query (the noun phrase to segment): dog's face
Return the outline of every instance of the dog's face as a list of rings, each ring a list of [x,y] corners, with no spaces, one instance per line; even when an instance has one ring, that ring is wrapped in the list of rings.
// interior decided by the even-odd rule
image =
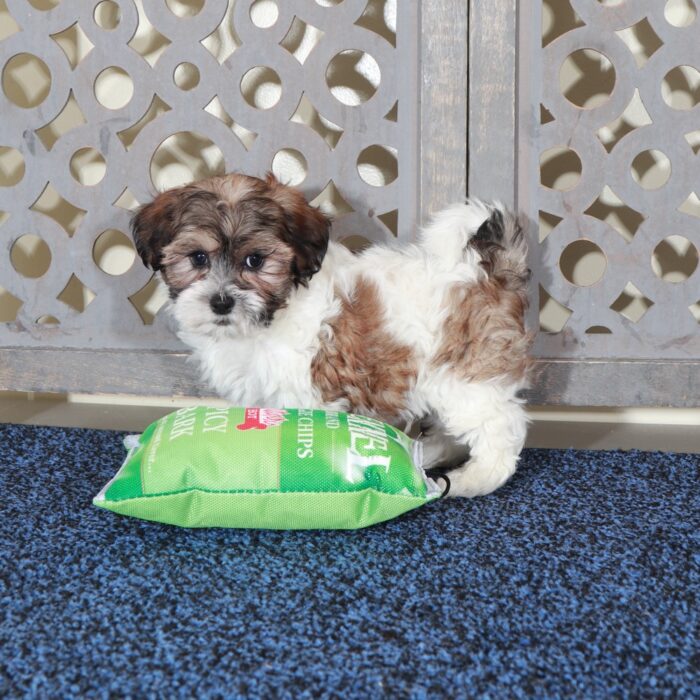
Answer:
[[[291,291],[298,285],[305,285],[319,269],[328,245],[330,222],[322,213],[309,205],[299,191],[281,184],[270,174],[265,180],[236,174],[206,180],[164,192],[137,212],[132,222],[132,230],[137,250],[146,265],[160,272],[173,300],[176,320],[183,330],[207,334],[225,326],[234,333],[245,333],[258,326],[269,324],[275,312],[284,306]]]

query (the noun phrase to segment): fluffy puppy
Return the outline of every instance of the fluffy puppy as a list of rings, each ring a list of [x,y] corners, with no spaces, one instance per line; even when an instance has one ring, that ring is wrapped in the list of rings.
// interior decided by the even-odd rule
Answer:
[[[191,347],[203,377],[216,392],[234,404],[279,407],[320,407],[364,414],[403,426],[412,421],[423,421],[427,464],[449,469],[453,495],[483,495],[499,487],[513,474],[525,438],[527,421],[518,392],[527,385],[530,366],[528,355],[530,338],[524,327],[528,276],[525,236],[515,217],[497,207],[479,202],[456,204],[436,215],[420,235],[418,244],[402,247],[374,246],[357,255],[329,239],[330,221],[296,190],[280,183],[270,174],[265,180],[232,173],[167,191],[139,210],[131,223],[136,247],[145,264],[158,271],[168,288],[179,337]]]

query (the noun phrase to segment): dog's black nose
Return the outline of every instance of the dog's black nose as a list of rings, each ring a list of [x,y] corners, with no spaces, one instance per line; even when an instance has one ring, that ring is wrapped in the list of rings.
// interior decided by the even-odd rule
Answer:
[[[218,315],[224,315],[229,313],[234,306],[235,302],[233,298],[227,295],[222,294],[218,294],[211,297],[210,302],[211,309]]]

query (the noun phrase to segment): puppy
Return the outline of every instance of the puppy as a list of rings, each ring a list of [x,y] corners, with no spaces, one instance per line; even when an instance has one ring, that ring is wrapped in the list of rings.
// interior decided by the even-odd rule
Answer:
[[[308,204],[302,194],[268,175],[265,180],[231,173],[167,191],[138,211],[131,224],[136,247],[145,264],[158,271],[168,288],[179,337],[191,348],[204,378],[215,391],[233,404],[278,407],[315,407],[361,413],[401,426],[418,419],[424,428],[426,465],[450,470],[451,494],[467,496],[486,494],[501,486],[513,473],[526,435],[527,419],[518,392],[526,386],[531,365],[528,355],[530,340],[524,324],[527,296],[526,240],[518,220],[498,207],[478,202],[456,204],[436,215],[415,244],[402,247],[374,246],[357,255],[329,239],[330,219]]]

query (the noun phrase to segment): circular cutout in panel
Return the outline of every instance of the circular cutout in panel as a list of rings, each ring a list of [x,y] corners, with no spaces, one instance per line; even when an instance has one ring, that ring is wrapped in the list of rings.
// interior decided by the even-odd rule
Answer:
[[[15,321],[23,302],[1,286],[0,287],[0,323],[5,323]]]
[[[41,104],[49,94],[51,86],[51,74],[44,61],[30,53],[20,53],[10,58],[5,64],[2,71],[2,89],[9,100],[21,108],[33,108]]]
[[[349,49],[341,52],[334,56],[329,63],[326,72],[326,82],[333,96],[341,103],[350,106],[357,106],[366,102],[375,94],[381,78],[380,68],[376,61],[371,55],[356,49]]]
[[[87,186],[93,186],[98,184],[104,177],[106,173],[106,163],[101,153],[95,149],[90,147],[86,147],[78,150],[74,153],[70,160],[70,172],[74,179],[81,184]]]
[[[652,255],[651,265],[654,272],[663,281],[671,283],[681,283],[688,279],[696,271],[698,264],[698,251],[694,244],[685,237],[677,235],[672,235],[660,242],[656,247]]]
[[[12,265],[18,273],[28,278],[38,278],[44,275],[49,269],[51,262],[51,253],[49,248],[45,241],[38,236],[31,234],[26,234],[15,240],[10,251],[10,257]]]
[[[689,110],[700,104],[700,71],[693,66],[683,65],[671,69],[664,77],[661,88],[662,96],[667,105],[673,109],[680,110]]]
[[[112,0],[105,0],[99,2],[95,8],[93,15],[95,22],[99,27],[105,30],[112,30],[117,28],[121,19],[121,10],[118,4]]]
[[[563,330],[572,314],[572,309],[567,307],[550,295],[548,291],[541,285],[539,285],[539,322],[540,330],[545,333],[558,333]]]
[[[586,329],[585,332],[587,334],[611,334],[611,330],[608,327],[600,325],[595,325]]]
[[[569,244],[562,252],[559,263],[563,276],[573,285],[585,287],[593,285],[602,279],[607,265],[607,260],[602,250],[594,243],[586,239],[579,239]]]
[[[270,28],[276,23],[279,16],[279,10],[277,4],[272,0],[255,0],[250,7],[250,16],[251,20],[256,27],[263,29]]]
[[[0,146],[0,187],[9,187],[18,184],[24,176],[25,172],[25,162],[23,156],[17,149],[10,147]]]
[[[360,235],[354,234],[340,240],[342,241],[340,242],[352,252],[356,253],[360,252],[372,245],[368,239]]]
[[[644,190],[655,190],[661,188],[668,182],[671,172],[671,163],[667,156],[661,151],[655,149],[651,149],[642,152],[637,155],[632,162],[631,167],[631,172],[634,179]]]
[[[172,13],[178,17],[184,18],[197,16],[196,15],[201,11],[205,4],[205,0],[165,0],[166,4]]]
[[[344,0],[315,0],[317,4],[323,7],[334,7],[340,4]]]
[[[168,301],[168,295],[164,285],[159,282],[155,274],[150,279],[143,287],[128,298],[140,317],[144,325],[151,325],[154,321],[156,315],[160,309]]]
[[[664,15],[667,22],[673,26],[680,28],[686,27],[690,25],[695,21],[697,13],[693,0],[668,0],[665,6]]]
[[[306,178],[308,171],[308,164],[302,153],[295,149],[282,149],[275,154],[272,161],[272,171],[277,179],[289,185],[296,186],[300,185]]]
[[[173,79],[178,88],[187,91],[194,89],[200,83],[200,73],[198,67],[189,62],[183,62],[176,66],[173,75]]]
[[[540,168],[541,184],[546,187],[560,191],[570,190],[577,186],[582,174],[582,163],[578,154],[570,148],[562,146],[557,146],[546,150],[540,155]]]
[[[207,177],[224,174],[224,158],[220,148],[209,139],[196,132],[178,132],[165,139],[155,151],[151,160],[150,171],[151,179],[156,191],[163,191],[172,187],[179,186]]]
[[[600,52],[590,49],[580,49],[568,55],[560,67],[559,78],[560,90],[566,99],[576,106],[585,109],[593,109],[598,107],[608,100],[614,89],[616,76],[614,67],[608,58]]]
[[[49,11],[55,8],[60,4],[61,0],[28,0],[29,4],[36,9],[43,12]]]
[[[122,275],[130,269],[136,257],[136,252],[130,239],[119,230],[109,229],[100,234],[93,245],[93,260],[102,271],[113,276]]]
[[[398,166],[397,153],[396,149],[385,146],[377,145],[371,145],[361,151],[358,157],[357,164],[358,173],[363,181],[369,185],[377,187],[381,187],[392,183],[398,176]]]
[[[39,325],[59,325],[59,320],[55,317],[51,315],[43,315],[36,319],[35,323]]]
[[[94,88],[95,95],[98,101],[105,107],[109,109],[116,110],[120,109],[127,105],[133,96],[134,90],[134,85],[130,76],[121,68],[112,66],[101,71],[95,79]]]
[[[282,91],[281,81],[278,74],[271,68],[263,66],[256,66],[246,72],[241,81],[240,89],[247,103],[253,107],[260,109],[269,109],[275,106],[279,102]]]

